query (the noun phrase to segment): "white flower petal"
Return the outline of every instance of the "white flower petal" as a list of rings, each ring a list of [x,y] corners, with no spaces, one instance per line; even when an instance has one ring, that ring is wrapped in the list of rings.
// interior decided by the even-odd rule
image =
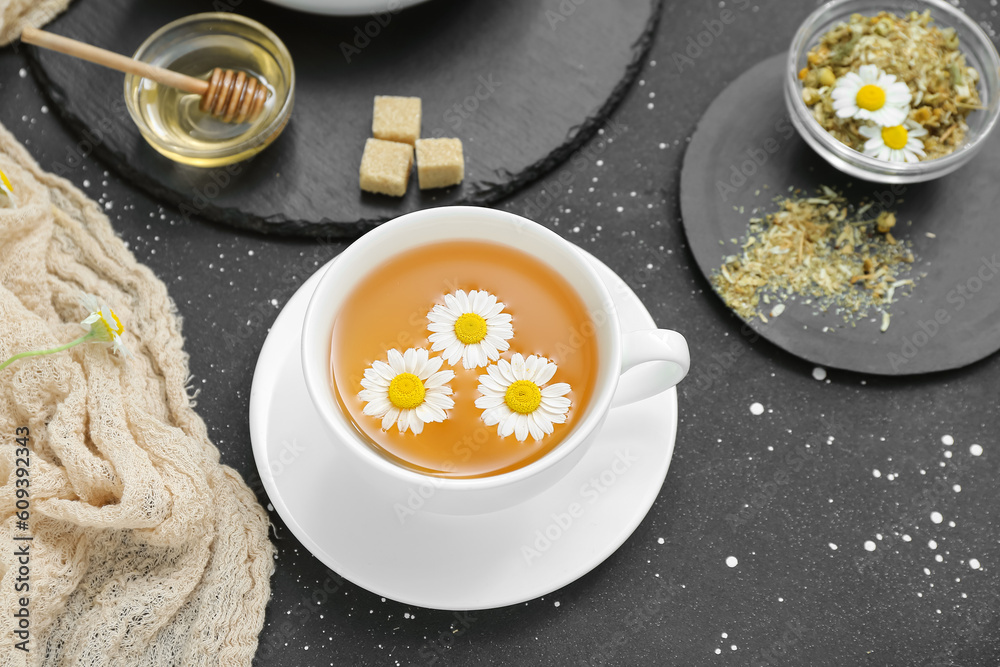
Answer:
[[[394,371],[390,365],[382,361],[375,361],[371,367],[374,371],[388,382],[392,381],[398,373]]]
[[[856,98],[857,88],[849,85],[838,85],[831,91],[831,97],[836,101],[852,101]]]
[[[541,412],[545,418],[549,420],[553,424],[563,424],[566,420],[566,412],[556,412],[545,409],[544,406],[536,410],[535,413]]]
[[[571,406],[571,400],[563,396],[542,396],[542,404],[548,409],[556,411],[565,411]]]
[[[452,326],[458,315],[452,314],[451,310],[439,305],[434,308],[427,316],[430,322],[434,324]]]
[[[436,333],[432,333],[428,338],[432,345],[432,351],[439,351],[444,349],[457,340],[453,333],[443,332]]]
[[[490,396],[484,395],[476,399],[475,406],[480,409],[487,409],[497,407],[500,405],[504,404],[504,396]]]
[[[428,393],[425,397],[425,402],[444,410],[451,410],[454,406],[454,400],[448,394],[441,392],[443,393]]]
[[[512,411],[499,423],[498,431],[501,437],[507,437],[514,432],[514,427],[520,414]]]
[[[500,370],[500,364],[505,362],[502,358],[495,364],[488,366],[486,369],[488,376],[498,385],[500,392],[510,385],[511,381],[504,377]]]
[[[563,396],[568,393],[571,389],[570,385],[566,383],[556,383],[542,388],[541,393],[543,397],[556,397]]]
[[[390,383],[377,375],[375,379],[363,378],[360,383],[363,388],[375,392],[379,392],[386,393]]]
[[[501,377],[501,383],[509,386],[511,384],[516,381],[511,368],[511,364],[503,359],[497,361],[496,367]]]
[[[443,362],[440,357],[429,357],[427,350],[421,350],[423,353],[422,357],[423,357],[418,369],[415,373],[421,380],[426,380],[439,369]]]
[[[503,393],[507,388],[499,382],[492,376],[488,374],[479,375],[479,391],[484,392],[491,391],[497,393]]]
[[[454,294],[449,294],[444,296],[446,307],[455,314],[455,320],[463,311],[463,310]]]
[[[525,372],[526,366],[524,357],[519,353],[515,353],[511,359],[510,364],[512,375],[516,381],[525,379]]]
[[[886,104],[901,107],[908,105],[912,98],[912,96],[908,89],[904,85],[902,90],[898,89],[887,91],[886,96]]]
[[[387,354],[389,365],[394,372],[394,376],[406,372],[405,367],[405,362],[402,354],[397,349],[390,349]]]
[[[450,365],[455,365],[459,359],[461,359],[464,346],[456,337],[445,349],[442,355]]]
[[[538,425],[535,419],[535,412],[527,415],[528,419],[526,421],[529,432],[535,442],[536,441],[540,440],[544,437],[545,433]]]
[[[527,437],[529,433],[528,421],[528,417],[522,414],[518,414],[514,422],[514,431],[515,437],[519,442],[523,442]]]
[[[846,105],[836,110],[836,115],[841,118],[852,117],[865,110],[860,110],[852,104],[853,105]]]
[[[497,334],[490,330],[484,340],[488,342],[499,350],[505,350],[509,348],[509,344],[506,339],[513,336],[512,330],[510,336],[505,336]]]
[[[521,379],[533,382],[535,374],[537,357],[534,355],[529,355],[525,360]]]
[[[388,430],[397,420],[399,416],[400,410],[394,406],[383,416],[381,426],[383,430]]]
[[[510,411],[504,404],[495,408],[491,408],[484,411],[482,415],[482,418],[486,426],[490,426],[497,425],[506,418]]]
[[[401,433],[405,432],[409,427],[409,414],[412,410],[400,410],[396,423],[397,430]]]
[[[442,371],[438,371],[426,378],[422,378],[426,389],[436,388],[449,382],[454,378],[455,374],[453,371],[447,370]]]
[[[471,305],[467,294],[462,290],[458,290],[456,293],[456,300],[459,305],[459,308],[463,314],[471,311],[470,307]]]
[[[482,316],[483,313],[487,312],[490,294],[485,291],[476,291],[472,293],[471,306],[473,312]]]
[[[371,401],[376,400],[381,397],[386,397],[386,391],[376,391],[365,389],[357,394],[359,400],[366,401]]]
[[[380,417],[386,413],[392,406],[391,402],[385,397],[375,397],[364,406],[363,413],[364,414],[369,416]]]
[[[416,407],[414,411],[419,419],[425,423],[443,421],[444,411],[430,404],[425,401]],[[437,418],[435,417],[440,414],[441,418]]]
[[[553,431],[553,424],[543,411],[539,410],[535,410],[530,415],[533,423],[545,434],[551,434]]]
[[[557,370],[557,364],[548,361],[537,373],[534,381],[539,385],[544,385],[551,380]]]
[[[409,428],[415,435],[419,435],[423,429],[424,423],[417,414],[416,410],[409,410]]]

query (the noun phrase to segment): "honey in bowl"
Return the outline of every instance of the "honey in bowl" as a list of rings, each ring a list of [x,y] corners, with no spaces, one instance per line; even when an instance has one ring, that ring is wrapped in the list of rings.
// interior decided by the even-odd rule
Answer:
[[[433,243],[407,251],[372,269],[346,299],[335,322],[331,339],[330,371],[334,394],[353,424],[374,449],[398,465],[420,473],[449,478],[478,478],[514,471],[539,459],[563,442],[587,407],[594,390],[598,359],[593,323],[581,298],[563,277],[538,259],[511,247],[487,242],[459,240]],[[444,418],[400,430],[396,414],[425,402],[441,407],[433,410],[423,407],[421,415]],[[390,369],[395,353],[424,368],[425,373],[399,373]],[[395,408],[388,423],[380,413]],[[500,354],[498,359],[486,358],[490,348]],[[466,353],[477,341],[489,343]]]
[[[135,53],[136,59],[207,81],[214,68],[230,69],[254,78],[267,90],[268,95],[262,111],[254,118],[242,123],[227,122],[201,110],[201,97],[130,74],[125,77],[125,98],[131,115],[142,135],[152,147],[172,160],[197,167],[217,167],[252,157],[271,143],[286,126],[294,103],[294,67],[288,50],[278,37],[266,27],[251,19],[231,13],[204,13],[186,17],[165,26],[148,38]]]

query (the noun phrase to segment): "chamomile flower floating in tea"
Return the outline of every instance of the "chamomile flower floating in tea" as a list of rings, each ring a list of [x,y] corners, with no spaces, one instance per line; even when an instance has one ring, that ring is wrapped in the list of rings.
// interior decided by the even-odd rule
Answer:
[[[907,120],[904,124],[890,127],[867,126],[859,128],[859,132],[868,139],[864,146],[863,154],[887,161],[916,163],[926,155],[922,138],[928,134],[924,128],[915,122]]]
[[[400,433],[410,430],[415,434],[421,434],[425,423],[442,422],[448,417],[446,411],[454,407],[454,402],[450,395],[453,391],[448,384],[454,377],[454,372],[449,370],[441,371],[442,359],[438,357],[430,357],[427,350],[411,348],[402,353],[392,348],[388,353],[388,362],[376,361],[365,372],[361,384],[364,389],[358,395],[359,399],[366,402],[362,414],[382,419],[382,429],[387,430],[395,423]]]
[[[483,367],[498,359],[501,353],[509,348],[508,340],[513,337],[511,314],[503,313],[504,303],[498,302],[497,297],[483,290],[474,290],[467,293],[463,290],[458,290],[453,294],[444,295],[445,304],[435,306],[428,314],[430,337],[433,351],[443,351],[443,356],[450,365],[456,365],[460,358],[465,369]]]
[[[115,353],[129,358],[130,354],[120,337],[124,330],[122,323],[114,312],[109,306],[101,305],[97,298],[91,295],[86,295],[80,301],[90,313],[80,324],[88,331],[78,338],[66,344],[47,349],[23,352],[15,355],[0,364],[0,371],[21,358],[45,355],[63,351],[79,344],[92,342],[109,344]]]
[[[874,65],[863,65],[856,72],[849,72],[836,81],[832,94],[834,109],[838,117],[870,120],[880,125],[889,127],[901,124],[909,115],[909,106],[912,96],[907,85],[896,80],[895,76],[884,72]]]
[[[501,358],[497,363],[487,367],[487,374],[480,376],[479,392],[483,395],[475,401],[476,407],[484,410],[482,417],[487,426],[498,425],[498,433],[502,438],[514,434],[517,440],[524,442],[530,433],[534,440],[541,440],[544,436],[553,432],[553,424],[563,424],[572,401],[564,396],[572,389],[568,383],[560,383],[544,386],[555,374],[558,366],[542,356],[532,355],[526,358],[516,352],[509,363]]]

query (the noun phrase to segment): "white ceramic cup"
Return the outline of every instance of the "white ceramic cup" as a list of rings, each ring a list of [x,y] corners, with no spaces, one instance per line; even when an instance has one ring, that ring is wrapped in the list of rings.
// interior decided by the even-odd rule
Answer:
[[[639,363],[659,363],[658,373],[644,373],[645,385],[628,387],[626,403],[646,398],[674,387],[687,373],[690,362],[686,340],[673,330],[651,329],[622,334],[612,294],[581,250],[544,227],[519,216],[494,209],[456,206],[435,208],[407,214],[386,223],[355,241],[333,262],[321,278],[305,315],[302,336],[302,364],[307,390],[315,407],[334,436],[331,444],[351,454],[342,459],[387,499],[387,507],[419,497],[421,509],[446,514],[478,514],[515,506],[550,487],[572,469],[593,442],[610,409],[624,401],[614,399],[620,375]],[[556,448],[539,460],[511,472],[475,479],[452,479],[422,474],[400,466],[380,454],[353,424],[336,399],[330,373],[332,330],[343,302],[372,269],[400,253],[430,243],[457,240],[485,241],[516,248],[553,268],[575,288],[593,319],[593,334],[597,344],[598,368],[593,394],[585,413],[577,417],[571,431]]]

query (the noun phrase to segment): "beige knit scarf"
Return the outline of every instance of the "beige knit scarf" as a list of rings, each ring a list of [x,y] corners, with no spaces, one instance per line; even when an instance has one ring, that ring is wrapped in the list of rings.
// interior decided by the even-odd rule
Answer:
[[[16,209],[0,194],[0,361],[22,351],[48,348],[74,339],[84,332],[79,323],[87,314],[78,299],[88,293],[114,308],[125,327],[123,338],[133,357],[126,361],[99,344],[85,344],[51,355],[19,360],[0,374],[0,665],[141,665],[145,666],[250,665],[262,626],[273,564],[267,516],[236,471],[222,465],[186,390],[188,367],[177,313],[163,283],[131,255],[97,206],[65,180],[42,171],[8,131],[0,125],[0,168],[13,183]],[[0,0],[1,36],[10,34],[10,16],[24,14],[26,1],[19,10]],[[27,433],[27,457],[15,439]]]

